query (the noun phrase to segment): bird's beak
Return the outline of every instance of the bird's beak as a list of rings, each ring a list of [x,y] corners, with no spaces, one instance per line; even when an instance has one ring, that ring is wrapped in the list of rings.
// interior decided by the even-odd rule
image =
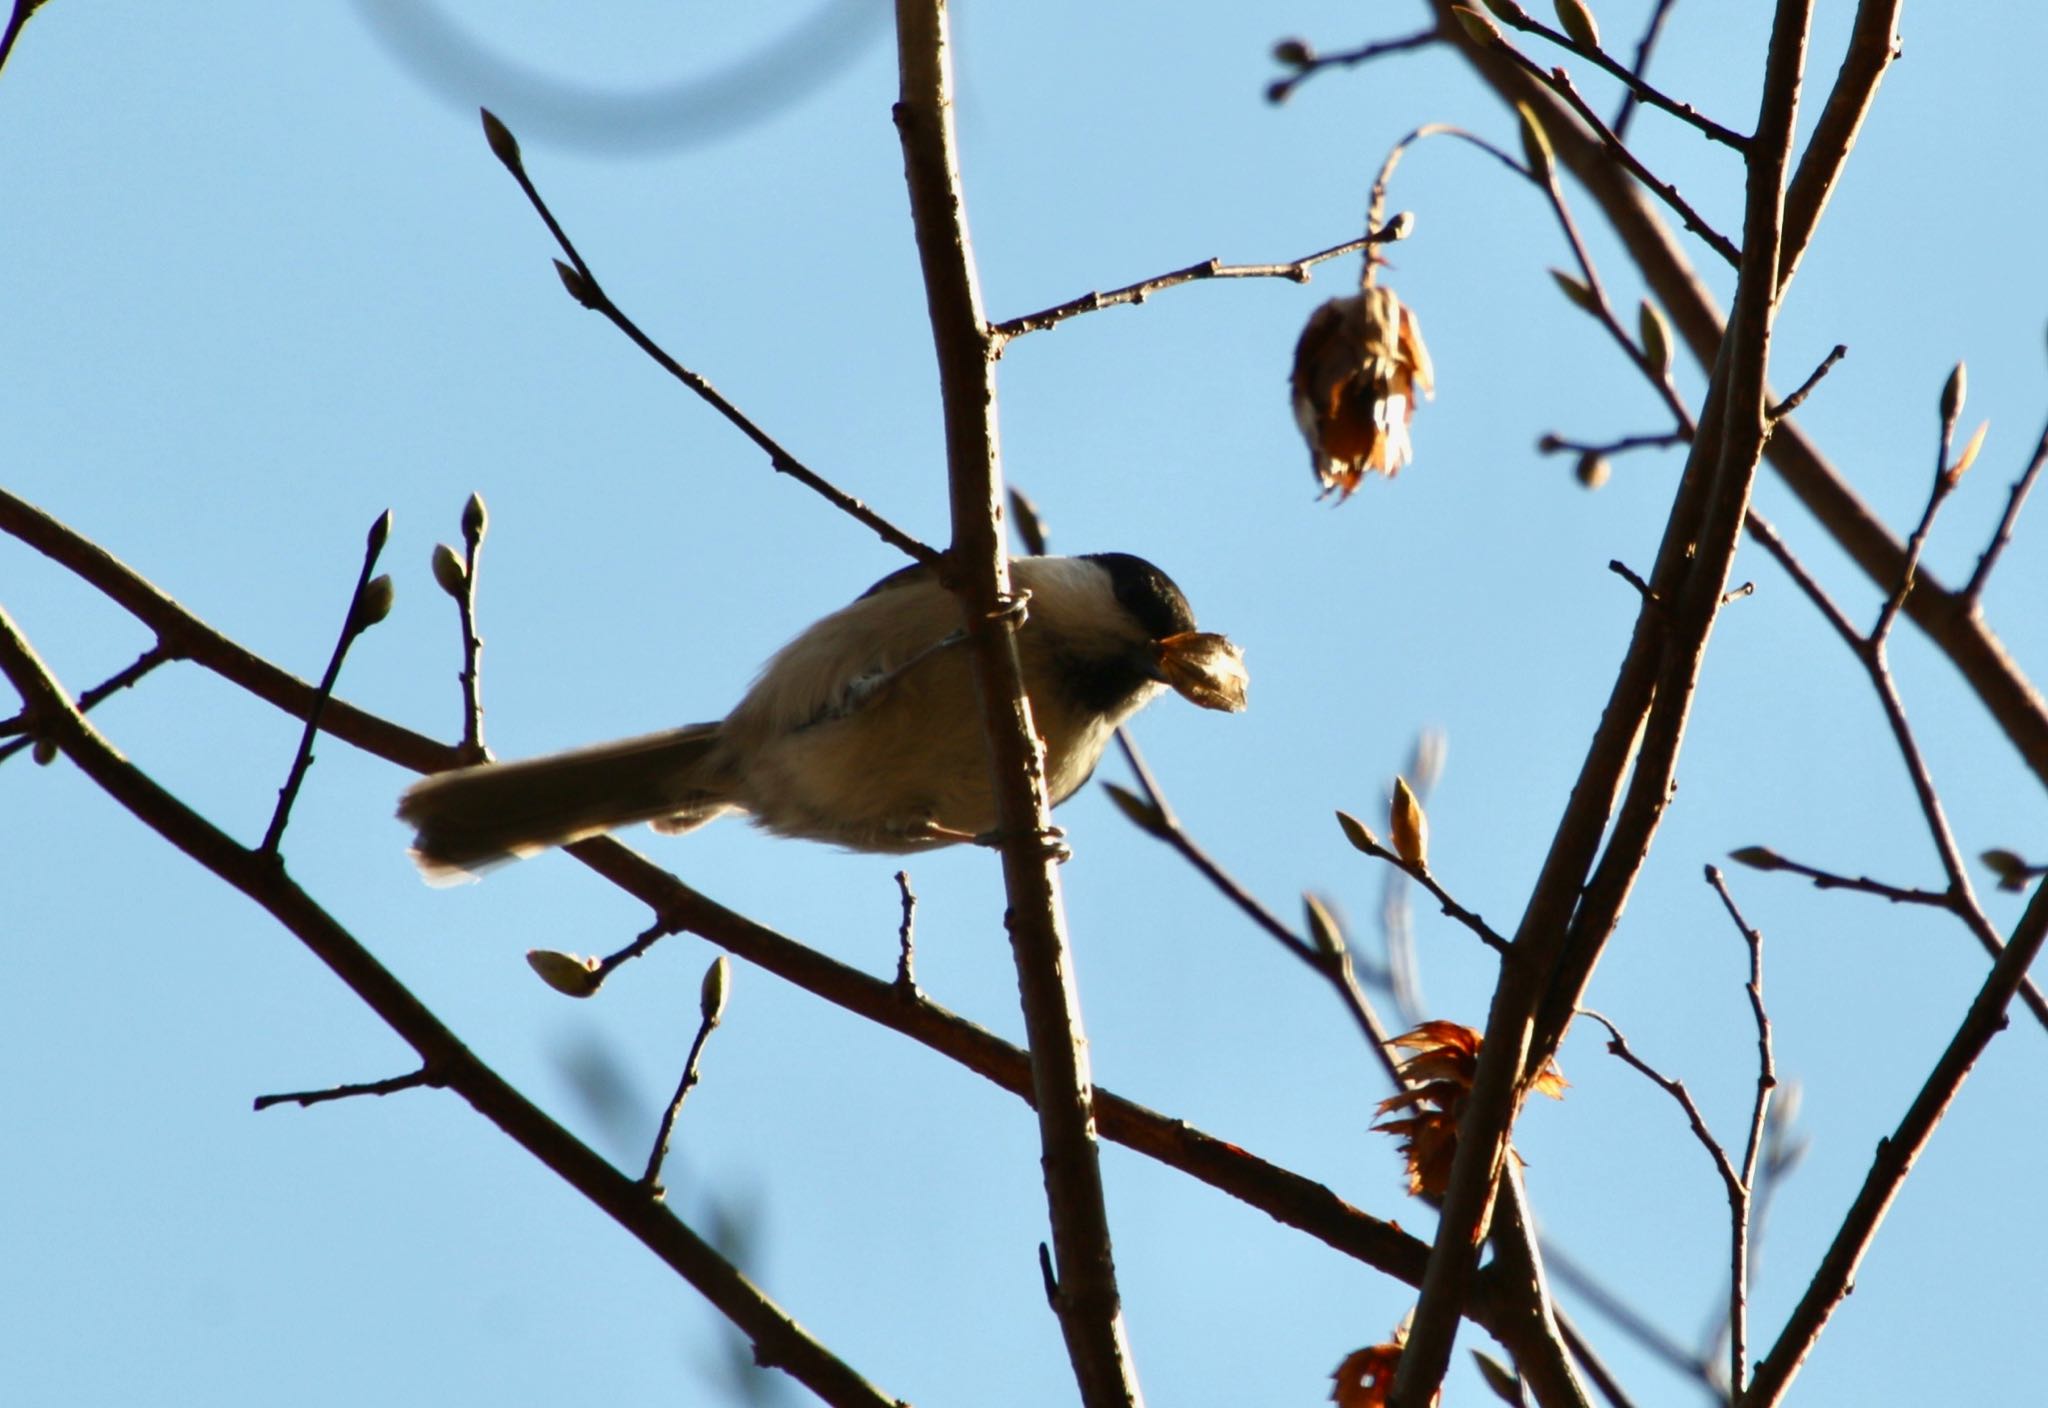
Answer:
[[[1247,707],[1248,676],[1240,649],[1222,635],[1202,632],[1184,632],[1153,643],[1155,676],[1185,698],[1201,707],[1229,712],[1240,712]]]

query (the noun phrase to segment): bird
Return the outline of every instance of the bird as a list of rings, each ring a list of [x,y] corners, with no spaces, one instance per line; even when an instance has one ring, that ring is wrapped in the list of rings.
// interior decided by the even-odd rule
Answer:
[[[853,851],[902,854],[990,836],[997,824],[991,768],[957,600],[931,565],[917,564],[887,576],[848,605],[814,622],[774,655],[726,718],[510,763],[487,762],[435,774],[401,796],[397,815],[415,829],[412,855],[430,881],[456,882],[499,864],[645,820],[664,833],[685,833],[727,812],[742,812],[770,833],[828,843]],[[1012,584],[1024,607],[1016,645],[1034,722],[1045,746],[1045,788],[1056,805],[1086,783],[1116,728],[1170,687],[1203,707],[1235,712],[1245,707],[1248,678],[1239,649],[1223,636],[1200,632],[1184,594],[1166,573],[1135,554],[1105,553],[1013,558]]]

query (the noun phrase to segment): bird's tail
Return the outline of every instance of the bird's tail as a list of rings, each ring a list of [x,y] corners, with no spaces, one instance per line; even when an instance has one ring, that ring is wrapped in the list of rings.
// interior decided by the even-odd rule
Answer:
[[[707,821],[729,807],[710,765],[719,725],[702,724],[513,763],[470,766],[426,778],[403,793],[397,815],[417,829],[412,853],[429,880],[454,881],[500,862],[583,839],[635,822],[667,818],[680,830]]]

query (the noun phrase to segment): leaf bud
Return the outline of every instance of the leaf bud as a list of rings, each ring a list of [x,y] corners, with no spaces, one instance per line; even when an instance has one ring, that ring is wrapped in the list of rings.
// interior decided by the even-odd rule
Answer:
[[[585,308],[595,310],[600,306],[595,290],[584,276],[571,266],[557,259],[554,266],[563,285],[570,295]]]
[[[1307,67],[1315,61],[1314,51],[1306,42],[1298,38],[1288,38],[1276,43],[1271,54],[1278,64],[1298,69]]]
[[[1390,811],[1390,826],[1396,851],[1403,861],[1421,870],[1427,870],[1428,825],[1426,815],[1418,799],[1404,778],[1397,776]]]
[[[1550,272],[1554,280],[1570,301],[1588,313],[1597,312],[1598,302],[1588,285],[1576,277],[1560,269],[1552,268]]]
[[[479,108],[481,122],[491,151],[508,169],[516,172],[521,169],[522,159],[519,144],[514,136],[501,120],[487,108]]]
[[[466,599],[468,587],[467,573],[461,558],[450,545],[443,543],[435,545],[431,560],[433,576],[442,589],[453,599],[460,601]]]
[[[1939,403],[1940,414],[1944,423],[1951,424],[1958,418],[1966,398],[1967,380],[1965,363],[1959,361],[1945,383]]]
[[[572,997],[588,998],[597,992],[602,982],[599,959],[592,957],[582,957],[558,951],[535,949],[526,954],[527,961],[535,973],[554,990]]]
[[[1580,0],[1554,0],[1555,8],[1561,27],[1572,40],[1586,50],[1599,51],[1601,46],[1597,25],[1588,7]]]
[[[1671,360],[1671,343],[1669,331],[1661,312],[1652,301],[1646,298],[1641,303],[1639,310],[1639,332],[1643,354],[1653,374],[1661,380],[1667,376]]]
[[[1526,104],[1517,103],[1516,107],[1524,156],[1532,173],[1538,181],[1548,185],[1554,182],[1552,148],[1548,137],[1533,109]]]
[[[1729,859],[1745,866],[1762,871],[1777,871],[1785,868],[1785,862],[1776,852],[1765,846],[1751,845],[1729,852]]]
[[[1148,834],[1160,839],[1166,839],[1170,833],[1163,814],[1155,804],[1113,783],[1104,782],[1104,787],[1119,810],[1135,825]]]
[[[473,543],[481,542],[488,529],[488,516],[485,503],[480,493],[473,492],[465,504],[461,520],[461,526],[465,539]]]
[[[1304,892],[1303,901],[1306,923],[1315,946],[1319,952],[1332,956],[1342,955],[1347,950],[1341,927],[1334,915],[1320,898],[1311,892]]]
[[[1453,16],[1457,19],[1472,41],[1483,46],[1504,42],[1497,26],[1485,14],[1467,7],[1457,6],[1452,9]]]
[[[729,991],[730,960],[726,955],[720,954],[704,975],[700,988],[700,1014],[706,1027],[715,1027],[722,1019]]]
[[[1607,483],[1611,475],[1611,465],[1607,457],[1595,451],[1587,451],[1579,456],[1574,471],[1577,481],[1587,490],[1598,490]]]
[[[1380,846],[1379,839],[1363,822],[1342,810],[1338,810],[1335,815],[1346,838],[1355,849],[1369,854]]]
[[[389,574],[380,574],[364,586],[350,623],[351,633],[359,633],[379,623],[389,615],[395,601],[395,586]]]

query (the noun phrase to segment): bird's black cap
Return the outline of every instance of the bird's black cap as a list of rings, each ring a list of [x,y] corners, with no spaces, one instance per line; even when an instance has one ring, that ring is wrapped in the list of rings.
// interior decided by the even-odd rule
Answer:
[[[1150,562],[1131,554],[1112,552],[1086,555],[1085,560],[1095,563],[1109,573],[1117,600],[1145,629],[1152,640],[1160,640],[1196,629],[1196,620],[1187,600],[1172,579]]]

